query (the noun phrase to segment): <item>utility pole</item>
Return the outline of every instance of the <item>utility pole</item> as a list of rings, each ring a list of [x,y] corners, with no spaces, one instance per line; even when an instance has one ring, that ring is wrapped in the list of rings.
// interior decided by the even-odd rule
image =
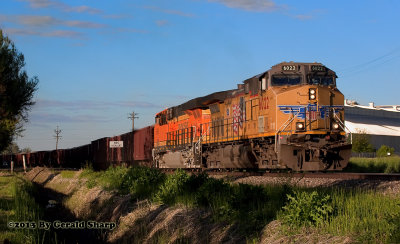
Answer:
[[[54,131],[56,135],[53,137],[56,138],[56,152],[58,149],[58,143],[59,139],[63,136],[60,136],[61,130],[60,131],[59,126],[56,127],[58,128],[54,130]]]
[[[133,111],[134,112],[130,113],[128,119],[131,119],[132,121],[132,131],[134,131],[134,120],[140,117],[137,117],[138,114]]]

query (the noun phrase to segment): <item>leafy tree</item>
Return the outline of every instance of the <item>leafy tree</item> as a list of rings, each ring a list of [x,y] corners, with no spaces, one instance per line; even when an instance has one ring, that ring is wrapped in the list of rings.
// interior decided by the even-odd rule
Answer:
[[[31,148],[30,147],[26,147],[22,149],[21,152],[24,153],[28,153],[32,152]]]
[[[4,35],[0,28],[0,152],[4,150],[12,141],[14,137],[22,132],[22,122],[27,121],[29,108],[34,104],[32,99],[35,91],[37,90],[38,79],[37,77],[29,78],[24,68],[25,64],[24,55],[17,50],[13,42],[8,37]]]
[[[16,154],[21,152],[18,145],[15,143],[11,143],[3,150],[3,154]]]
[[[388,154],[389,153],[390,153],[389,155],[394,155],[393,154],[395,150],[394,149],[394,148],[384,145],[383,145],[378,149],[377,153],[377,156],[380,157],[384,157],[388,156]]]
[[[370,142],[370,135],[367,134],[365,130],[358,130],[357,133],[353,134],[353,140],[352,149],[353,151],[358,153],[365,152],[375,152],[375,148],[373,146]]]

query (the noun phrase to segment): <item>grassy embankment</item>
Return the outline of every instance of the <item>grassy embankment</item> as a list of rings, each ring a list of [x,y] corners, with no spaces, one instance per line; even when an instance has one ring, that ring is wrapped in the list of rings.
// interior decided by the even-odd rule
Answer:
[[[350,160],[348,166],[346,167],[344,171],[348,172],[375,173],[400,173],[400,157],[395,155],[395,156],[386,157],[368,158],[354,158],[356,157],[350,158]]]
[[[13,229],[8,227],[10,222],[36,222],[42,219],[43,215],[43,212],[35,201],[33,197],[35,189],[32,183],[28,182],[17,175],[12,175],[0,176],[0,240],[3,241],[7,239],[12,243],[57,243],[55,234],[48,231],[41,230],[37,228],[31,228]]]
[[[142,168],[111,168],[104,172],[97,172],[87,169],[82,172],[81,177],[89,178],[86,184],[89,188],[100,185],[107,189],[117,190],[121,194],[130,193],[133,199],[148,199],[153,202],[170,205],[183,205],[189,208],[196,207],[207,209],[212,212],[214,221],[232,223],[236,225],[243,236],[247,237],[248,242],[255,242],[261,238],[262,229],[270,222],[277,219],[283,223],[281,230],[282,235],[295,235],[305,233],[305,229],[309,232],[338,236],[350,236],[357,242],[388,243],[400,243],[400,200],[371,190],[327,188],[308,189],[295,187],[287,185],[275,185],[257,186],[241,184],[231,184],[225,181],[211,178],[204,174],[191,175],[179,170],[173,174],[168,176],[154,169]]]

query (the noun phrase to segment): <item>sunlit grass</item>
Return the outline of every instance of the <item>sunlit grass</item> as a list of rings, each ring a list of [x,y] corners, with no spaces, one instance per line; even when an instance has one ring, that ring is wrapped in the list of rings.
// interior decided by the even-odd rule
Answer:
[[[351,172],[357,172],[364,173],[362,172],[390,173],[400,173],[400,157],[395,155],[395,156],[386,157],[368,158],[358,158],[354,157],[350,158],[349,164],[348,165],[345,169],[344,171]]]
[[[340,189],[334,189],[331,193],[336,212],[321,228],[332,234],[341,235],[350,235],[361,241],[376,243],[400,243],[400,200],[392,197],[386,196],[371,190],[356,190],[347,191]]]
[[[74,177],[76,173],[76,171],[66,170],[64,170],[60,172],[60,175],[64,178],[74,178]]]
[[[321,233],[337,236],[349,236],[359,242],[374,243],[400,243],[400,203],[398,199],[370,190],[331,188],[300,188],[282,184],[259,186],[243,184],[232,184],[224,180],[211,178],[204,174],[191,175],[181,170],[177,170],[174,174],[165,175],[152,169],[134,168],[120,168],[116,167],[103,172],[97,172],[89,171],[84,174],[91,179],[94,185],[99,185],[121,193],[131,193],[134,198],[140,196],[154,202],[169,205],[183,205],[189,208],[202,208],[211,212],[213,221],[229,223],[238,226],[238,230],[248,241],[253,242],[260,239],[262,229],[270,222],[277,219],[282,220],[284,229],[291,229],[291,233],[302,235],[301,228],[293,228],[293,224],[284,222],[284,215],[297,214],[296,210],[290,213],[288,206],[290,196],[297,199],[299,211],[305,211],[306,214],[301,216],[295,224],[299,227],[311,228]],[[386,158],[387,162],[396,163],[397,158]],[[324,199],[320,205],[317,199]],[[313,221],[305,223],[312,218]]]

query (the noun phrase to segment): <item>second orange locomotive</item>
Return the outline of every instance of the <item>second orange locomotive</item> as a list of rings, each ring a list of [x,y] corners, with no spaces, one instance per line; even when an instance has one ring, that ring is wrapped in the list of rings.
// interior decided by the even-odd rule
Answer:
[[[336,73],[319,63],[306,63],[284,62],[274,66],[265,72],[246,80],[236,89],[214,93],[206,96],[193,99],[181,105],[169,108],[157,114],[154,129],[154,140],[153,159],[156,167],[165,168],[235,168],[290,169],[298,171],[342,170],[347,164],[351,153],[351,144],[347,143],[344,130],[344,96],[336,87]]]

